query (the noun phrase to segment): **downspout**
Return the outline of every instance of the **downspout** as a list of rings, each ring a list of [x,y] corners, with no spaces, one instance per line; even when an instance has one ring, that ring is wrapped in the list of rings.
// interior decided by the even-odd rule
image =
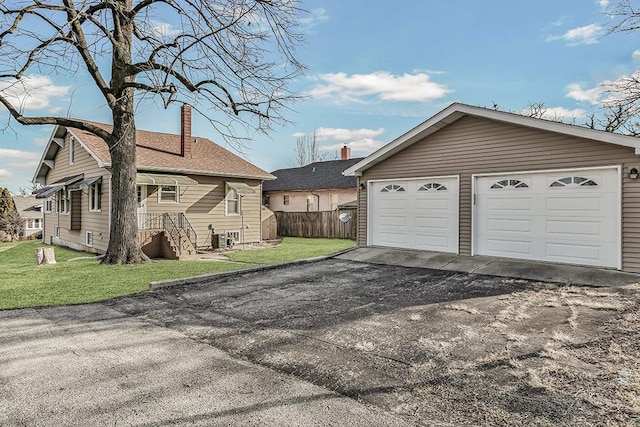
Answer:
[[[314,195],[317,199],[317,212],[320,212],[320,195],[316,194],[312,192],[310,193],[313,197]]]

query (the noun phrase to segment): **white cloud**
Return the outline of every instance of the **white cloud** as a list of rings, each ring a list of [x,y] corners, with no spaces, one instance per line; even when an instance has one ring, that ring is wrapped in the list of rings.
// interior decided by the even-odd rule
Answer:
[[[0,93],[8,99],[16,108],[26,110],[36,110],[48,108],[51,100],[67,94],[69,90],[68,86],[56,86],[48,76],[30,75],[19,80],[13,79],[0,81]]]
[[[640,49],[635,50],[632,54],[632,58],[636,60],[640,59]]]
[[[152,21],[151,23],[152,27],[152,31],[162,38],[169,37],[174,37],[182,33],[184,29],[175,27],[169,23],[157,21]]]
[[[452,91],[445,85],[431,81],[429,75],[423,72],[413,74],[395,75],[385,71],[380,71],[368,74],[358,74],[348,75],[343,72],[317,75],[315,80],[323,83],[317,84],[308,94],[319,99],[330,98],[337,102],[344,103],[349,102],[364,103],[371,98],[376,98],[386,101],[413,102],[426,102],[441,98]]]
[[[335,128],[322,127],[315,130],[318,141],[326,143],[319,148],[324,151],[339,151],[343,146],[347,145],[352,151],[352,155],[367,155],[384,145],[384,142],[374,139],[385,132],[385,128],[371,129],[363,128],[357,129]],[[297,137],[307,135],[299,132],[291,136]]]
[[[5,169],[0,169],[0,179],[9,179],[14,177],[13,173]]]
[[[44,146],[49,142],[49,138],[47,137],[38,137],[33,139],[33,141],[35,145],[40,146]]]
[[[384,133],[385,129],[384,128],[374,129],[368,129],[364,128],[358,129],[330,128],[325,128],[323,127],[316,130],[319,141],[327,140],[348,141],[365,138],[373,138]]]
[[[584,102],[588,102],[595,105],[600,103],[600,98],[603,92],[603,88],[599,85],[593,88],[589,89],[583,89],[580,84],[576,83],[572,83],[567,86],[567,92],[565,96],[574,100]]]
[[[547,108],[544,108],[541,118],[549,120],[560,121],[582,118],[586,116],[586,111],[582,109],[576,109],[570,110],[564,107],[551,107]],[[530,115],[531,111],[529,110],[523,110],[519,112],[524,115]]]
[[[603,27],[596,24],[590,24],[588,25],[572,29],[561,35],[548,37],[546,41],[564,40],[568,45],[572,46],[588,44],[594,44],[598,42],[599,37],[602,33]]]
[[[352,141],[347,144],[342,143],[325,146],[322,146],[321,149],[327,151],[336,151],[341,149],[346,144],[352,151],[352,156],[365,156],[380,148],[384,143],[380,141],[375,140],[371,138],[363,138],[356,140]]]
[[[9,163],[6,165],[10,167],[13,169],[22,169],[35,170],[37,166],[39,161],[37,160],[31,160],[27,161],[14,163]]]
[[[8,149],[0,148],[0,158],[3,159],[9,158],[20,159],[26,159],[39,160],[41,156],[41,153],[30,152],[14,149]]]
[[[606,9],[609,5],[609,0],[596,0],[596,4],[597,4],[604,9],[605,7]]]
[[[311,9],[306,15],[303,15],[298,21],[301,26],[307,29],[311,28],[323,21],[325,21],[329,18],[326,10],[322,8]]]

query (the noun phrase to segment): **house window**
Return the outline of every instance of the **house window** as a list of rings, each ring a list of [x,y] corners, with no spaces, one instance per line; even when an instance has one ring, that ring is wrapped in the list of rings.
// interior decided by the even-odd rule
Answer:
[[[284,204],[286,206],[290,204],[290,196],[288,195],[283,195],[283,206]]]
[[[314,207],[314,196],[310,195],[308,195],[306,201],[306,206],[307,212],[311,212],[315,210]]]
[[[519,180],[513,179],[507,179],[505,180],[498,181],[491,185],[490,189],[515,188],[529,188],[529,186],[524,182]]]
[[[61,190],[58,194],[58,204],[57,208],[58,212],[64,214],[68,214],[70,210],[70,199],[69,192],[66,190]]]
[[[100,179],[89,186],[89,211],[93,211],[96,212],[101,210],[101,204],[102,184]]]
[[[406,191],[405,188],[399,185],[393,184],[391,184],[384,187],[379,191],[382,192],[402,192]]]
[[[236,215],[240,214],[240,201],[238,193],[236,190],[227,186],[227,193],[225,199],[226,215]]]
[[[568,186],[575,187],[591,187],[599,185],[593,180],[578,176],[574,176],[572,177],[565,177],[557,180],[552,183],[549,187],[564,187]]]
[[[226,231],[225,233],[228,241],[229,241],[231,247],[234,243],[241,241],[240,240],[240,231],[234,230],[232,231]]]
[[[439,183],[426,183],[419,188],[418,191],[447,191],[447,187]]]
[[[93,245],[93,235],[92,231],[87,231],[86,234],[85,240],[86,246],[92,247]]]
[[[159,203],[178,203],[178,187],[174,185],[159,185]]]
[[[32,219],[28,219],[27,221],[26,228],[29,229],[33,229],[33,221]]]
[[[52,200],[50,197],[45,200],[45,205],[44,207],[45,213],[51,213],[53,205]]]
[[[36,229],[40,229],[42,228],[41,219],[39,218],[37,218],[32,221],[34,221],[33,228]]]
[[[73,165],[74,163],[75,158],[74,143],[74,138],[70,138],[69,141],[69,149],[68,153],[69,157],[69,165]]]
[[[57,226],[56,225],[54,235],[56,238],[60,238],[60,228],[61,227]]]

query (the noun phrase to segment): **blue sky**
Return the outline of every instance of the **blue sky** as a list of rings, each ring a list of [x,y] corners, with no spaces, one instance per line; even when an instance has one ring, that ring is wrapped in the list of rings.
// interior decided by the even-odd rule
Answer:
[[[532,2],[505,0],[460,0],[449,2],[433,0],[398,0],[392,4],[388,1],[305,0],[301,5],[310,12],[304,19],[303,27],[308,40],[297,55],[308,68],[306,75],[295,82],[291,89],[308,98],[294,106],[288,117],[295,124],[275,128],[270,137],[258,136],[243,150],[242,156],[268,171],[292,166],[296,134],[317,131],[325,150],[331,154],[345,144],[351,147],[353,156],[368,155],[455,101],[487,107],[497,104],[501,110],[521,111],[531,102],[544,102],[550,115],[583,123],[589,113],[595,110],[603,95],[598,85],[635,72],[640,66],[640,45],[635,34],[614,34],[605,37],[606,28],[611,19],[605,12],[618,0],[539,0]],[[33,87],[39,88],[26,104],[26,113],[32,115],[56,113],[98,121],[109,121],[109,111],[89,82],[81,77],[72,80],[59,75],[31,76]],[[28,187],[52,127],[26,127],[13,123],[0,134],[0,185],[16,192],[19,187]],[[138,109],[137,128],[179,133],[179,107],[175,106],[165,110],[148,102]],[[223,145],[223,141],[203,118],[194,115],[193,135],[207,137]],[[6,124],[8,112],[0,110],[0,122]]]

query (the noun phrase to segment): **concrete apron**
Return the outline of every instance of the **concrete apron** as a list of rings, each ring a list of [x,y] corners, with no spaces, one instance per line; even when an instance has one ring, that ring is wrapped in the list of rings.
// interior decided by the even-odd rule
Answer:
[[[640,275],[609,269],[562,264],[483,256],[468,256],[428,251],[374,247],[359,247],[350,251],[337,255],[337,259],[387,265],[427,268],[441,270],[456,271],[522,279],[569,284],[608,287],[622,286],[640,282]]]

